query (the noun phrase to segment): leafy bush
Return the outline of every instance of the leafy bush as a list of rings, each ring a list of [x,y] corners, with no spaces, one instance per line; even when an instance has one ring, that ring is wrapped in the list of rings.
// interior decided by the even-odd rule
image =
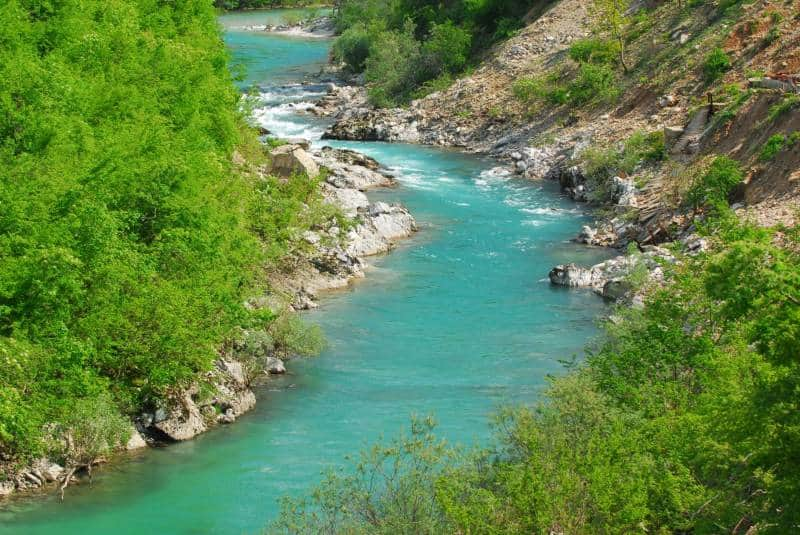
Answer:
[[[520,26],[521,18],[530,8],[540,4],[539,0],[527,0],[520,2],[500,0],[459,1],[442,3],[434,0],[344,0],[336,12],[336,26],[341,34],[334,45],[335,56],[346,63],[351,70],[358,72],[364,71],[371,82],[370,98],[373,104],[380,106],[392,106],[405,104],[412,98],[421,96],[442,88],[466,68],[471,60],[492,43],[509,36]]]
[[[787,144],[788,140],[786,135],[781,134],[775,134],[769,138],[763,147],[759,157],[759,161],[765,162],[774,158],[778,153],[782,151]]]
[[[357,73],[362,72],[366,66],[366,61],[369,56],[374,34],[363,24],[358,24],[347,29],[335,42],[333,48],[333,54],[335,59],[345,63],[350,70]]]
[[[610,147],[606,148],[590,147],[583,154],[581,158],[588,181],[594,194],[594,200],[600,202],[609,202],[611,195],[611,179],[619,175],[632,175],[640,166],[653,164],[666,159],[665,139],[663,131],[656,131],[651,133],[636,132],[620,147]]]
[[[587,63],[580,66],[578,75],[568,86],[569,101],[579,106],[590,103],[611,102],[619,96],[620,90],[616,82],[616,76],[612,68],[607,65],[596,65]]]
[[[269,333],[274,341],[276,351],[284,357],[299,356],[311,356],[319,354],[325,347],[325,339],[322,330],[316,325],[307,325],[295,314],[286,314],[277,319],[270,327]]]
[[[466,65],[471,45],[472,37],[468,31],[455,25],[450,21],[434,25],[427,40],[423,44],[421,49],[423,62],[421,68],[426,72],[425,77],[432,80],[444,73],[451,74],[456,74],[462,71]]]
[[[572,80],[565,81],[564,76],[560,71],[554,71],[544,76],[532,77],[524,77],[515,81],[512,90],[516,97],[524,103],[530,105],[539,102],[544,102],[554,105],[566,105],[581,106],[611,102],[619,96],[620,92],[615,74],[612,68],[607,65],[587,63],[583,63],[578,68],[577,72]]]
[[[800,95],[793,95],[791,94],[784,97],[782,101],[770,107],[768,115],[768,121],[774,121],[785,114],[798,107],[800,107]]]
[[[706,57],[703,63],[703,72],[707,82],[714,82],[723,76],[726,72],[730,70],[732,66],[731,61],[727,54],[721,48],[717,47]]]
[[[592,63],[604,65],[613,65],[617,63],[619,59],[619,44],[614,41],[595,38],[586,38],[574,42],[569,50],[570,58],[574,61],[580,63]]]
[[[412,25],[407,25],[403,31],[389,31],[381,33],[376,39],[366,65],[366,79],[369,85],[368,94],[371,102],[380,107],[386,107],[398,105],[408,100],[418,85],[419,67],[421,60],[420,44],[414,37],[414,30]]]
[[[736,186],[742,182],[744,174],[738,162],[726,156],[720,156],[715,159],[708,170],[691,189],[688,194],[688,199],[691,204],[696,207],[704,205],[727,204],[730,195]]]

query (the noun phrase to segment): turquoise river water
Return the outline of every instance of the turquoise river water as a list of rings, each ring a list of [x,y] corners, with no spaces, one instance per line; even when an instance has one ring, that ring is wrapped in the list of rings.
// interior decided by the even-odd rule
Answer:
[[[603,310],[602,301],[591,293],[553,288],[545,279],[551,266],[568,261],[595,262],[605,254],[569,243],[585,218],[573,203],[561,197],[554,185],[520,181],[492,168],[492,163],[475,156],[426,147],[369,143],[337,143],[366,152],[397,171],[400,188],[371,194],[372,198],[406,203],[418,220],[422,230],[390,255],[372,260],[367,279],[342,292],[328,296],[307,319],[324,327],[330,346],[320,357],[291,363],[289,375],[260,388],[258,408],[232,426],[222,427],[187,443],[147,451],[99,470],[93,484],[70,488],[63,504],[54,497],[16,500],[0,507],[0,534],[223,534],[256,533],[276,515],[280,496],[302,494],[329,468],[343,464],[344,457],[408,424],[411,413],[436,416],[440,434],[455,444],[482,441],[488,437],[487,416],[501,404],[534,401],[548,375],[562,372],[560,360],[578,354],[595,333],[594,321]],[[298,113],[323,92],[320,86],[297,84],[324,64],[331,44],[326,40],[276,36],[245,28],[281,16],[280,12],[250,12],[221,17],[234,59],[247,70],[244,86],[256,87],[262,101],[255,118],[276,134],[319,138],[325,124]]]

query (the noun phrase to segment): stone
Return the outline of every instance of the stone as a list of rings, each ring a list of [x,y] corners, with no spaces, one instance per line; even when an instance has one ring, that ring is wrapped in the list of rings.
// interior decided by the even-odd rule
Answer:
[[[583,226],[581,232],[578,237],[577,242],[585,244],[592,244],[597,234],[597,230],[592,228],[588,226]]]
[[[233,409],[229,408],[219,415],[218,422],[222,424],[230,424],[236,422],[236,416]]]
[[[673,146],[674,146],[683,135],[685,131],[684,127],[664,126],[665,145],[668,150]]]
[[[304,138],[296,137],[291,138],[286,138],[285,141],[290,145],[298,146],[307,152],[311,146],[311,142]]]
[[[12,481],[5,480],[7,481],[0,481],[0,498],[9,496],[9,495],[13,494],[16,489],[16,484]]]
[[[65,470],[62,466],[47,459],[38,459],[34,464],[34,469],[40,478],[47,482],[54,482],[59,480]]]
[[[660,107],[664,108],[676,106],[677,102],[677,98],[672,95],[664,95],[658,99],[658,103]]]
[[[571,287],[588,287],[593,285],[593,276],[591,271],[580,267],[573,263],[570,264],[557,266],[550,271],[549,278],[552,284],[560,286]]]
[[[273,375],[281,375],[285,374],[287,370],[286,370],[284,362],[280,358],[274,357],[267,357],[265,368],[268,374]]]
[[[612,178],[612,199],[618,206],[627,207],[636,207],[637,205],[636,196],[637,190],[632,179],[624,179],[617,176]]]
[[[147,447],[147,443],[137,429],[133,428],[130,437],[125,446],[126,451],[133,451],[145,448]]]
[[[270,172],[275,175],[284,178],[289,178],[295,175],[304,174],[311,178],[315,178],[321,173],[317,164],[308,152],[298,145],[284,145],[274,149],[271,153],[272,159],[270,167]]]
[[[621,301],[627,299],[633,289],[630,283],[623,279],[614,279],[606,282],[603,287],[602,292],[603,297],[612,301]]]
[[[327,202],[340,208],[348,217],[355,217],[359,211],[368,208],[370,203],[366,195],[362,192],[356,189],[348,188],[338,188],[327,184],[323,184],[323,195]]]
[[[246,386],[248,382],[244,369],[241,363],[235,360],[228,360],[220,359],[218,362],[218,368],[233,380],[238,386]]]
[[[172,409],[168,416],[165,420],[155,423],[154,427],[169,438],[175,441],[183,441],[188,440],[203,432],[207,429],[199,409],[193,400],[191,395],[198,393],[195,387],[184,393],[184,395],[176,407]]]

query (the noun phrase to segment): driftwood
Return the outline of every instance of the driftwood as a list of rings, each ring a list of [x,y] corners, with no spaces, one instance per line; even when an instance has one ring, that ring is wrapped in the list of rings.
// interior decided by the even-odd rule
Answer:
[[[69,469],[64,477],[62,482],[59,488],[61,502],[64,500],[64,496],[65,490],[69,484],[72,479],[74,474],[79,467],[76,466]]]

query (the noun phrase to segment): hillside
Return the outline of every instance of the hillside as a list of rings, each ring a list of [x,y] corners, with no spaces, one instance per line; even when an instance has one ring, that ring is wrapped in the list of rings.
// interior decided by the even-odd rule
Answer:
[[[528,15],[535,18],[513,37],[492,48],[475,71],[459,79],[448,88],[412,102],[406,109],[371,110],[363,107],[346,111],[329,133],[330,137],[357,138],[382,138],[461,147],[507,158],[523,149],[531,178],[542,178],[565,158],[582,165],[575,150],[619,144],[637,132],[674,132],[686,126],[712,93],[716,116],[695,127],[702,128],[687,155],[688,144],[665,165],[648,170],[647,202],[669,212],[677,190],[686,190],[689,182],[676,180],[675,162],[686,168],[700,164],[711,155],[728,154],[741,163],[748,173],[740,195],[760,218],[776,217],[790,223],[792,207],[797,206],[797,150],[780,151],[769,165],[758,159],[763,146],[773,135],[790,135],[797,130],[797,109],[790,91],[762,89],[747,80],[769,74],[797,72],[800,55],[797,9],[787,2],[730,3],[725,10],[714,3],[695,3],[681,10],[676,2],[656,3],[652,8],[643,3],[628,18],[625,37],[628,73],[616,65],[607,87],[589,87],[589,91],[609,90],[608,98],[566,102],[548,100],[546,85],[568,85],[582,67],[569,54],[575,45],[602,38],[603,32],[589,12],[590,3],[567,0],[555,3],[540,15],[539,7]],[[731,62],[714,80],[707,80],[703,65],[708,56],[718,47]]]

